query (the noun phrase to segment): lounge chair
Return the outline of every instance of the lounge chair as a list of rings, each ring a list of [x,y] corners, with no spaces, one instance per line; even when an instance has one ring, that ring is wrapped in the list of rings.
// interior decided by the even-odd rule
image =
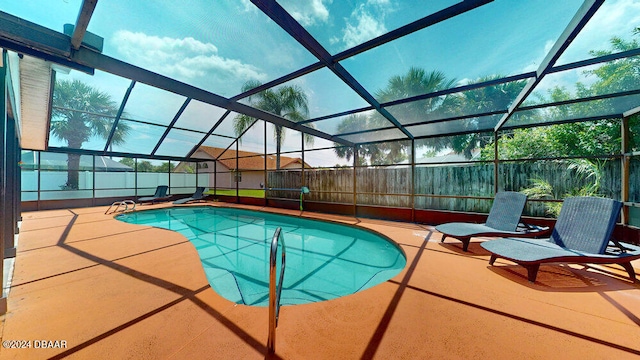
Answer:
[[[164,185],[157,186],[157,187],[154,195],[149,197],[144,197],[138,198],[138,202],[151,202],[152,204],[158,201],[166,200],[168,198],[167,194],[168,190],[168,186]]]
[[[436,226],[435,229],[443,234],[441,241],[442,243],[448,237],[456,238],[463,243],[463,251],[467,251],[471,238],[481,236],[518,236],[529,237],[544,234],[541,232],[549,229],[532,226],[519,226],[520,219],[528,196],[518,192],[504,191],[497,193],[485,224],[457,222],[447,223]]]
[[[197,187],[197,188],[193,195],[190,197],[185,198],[174,201],[173,204],[184,204],[193,201],[202,200],[204,197],[203,193],[205,189],[204,187]]]
[[[640,257],[640,247],[611,240],[611,236],[620,212],[623,203],[610,199],[591,197],[572,197],[565,200],[550,238],[537,240],[529,239],[508,238],[492,240],[481,243],[482,247],[492,253],[489,263],[492,266],[497,258],[503,258],[514,262],[526,268],[528,272],[528,278],[529,282],[535,282],[539,266],[546,263],[576,263],[621,264],[628,273],[631,279],[635,282],[635,272],[630,262]]]

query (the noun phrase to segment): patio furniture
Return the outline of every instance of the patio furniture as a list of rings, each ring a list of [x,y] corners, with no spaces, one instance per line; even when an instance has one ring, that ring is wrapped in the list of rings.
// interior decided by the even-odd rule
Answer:
[[[525,225],[519,226],[520,219],[528,196],[518,192],[504,191],[496,194],[486,222],[483,224],[459,222],[446,223],[436,226],[435,229],[443,234],[441,241],[442,243],[448,237],[456,238],[463,243],[463,251],[467,251],[471,238],[479,236],[510,236],[508,235],[529,237],[543,234],[542,231],[548,230],[548,228]]]
[[[610,238],[619,215],[622,203],[611,199],[591,197],[572,197],[565,200],[559,216],[550,238],[534,240],[530,239],[508,238],[492,240],[480,244],[483,248],[492,253],[489,263],[492,266],[497,258],[503,258],[514,262],[526,268],[528,272],[528,278],[529,282],[535,282],[540,265],[548,263],[575,263],[620,264],[627,271],[631,279],[635,282],[635,272],[630,262],[640,257],[640,247],[635,245],[622,243]]]
[[[168,186],[164,185],[159,185],[161,186],[157,186],[156,190],[153,196],[148,197],[144,197],[138,198],[138,202],[151,202],[152,204],[156,202],[156,201],[160,201],[168,199],[167,193],[168,191]]]
[[[204,193],[205,187],[197,187],[197,188],[193,195],[190,197],[185,198],[174,201],[173,204],[185,204],[189,202],[194,201],[203,200],[204,196],[203,191]]]

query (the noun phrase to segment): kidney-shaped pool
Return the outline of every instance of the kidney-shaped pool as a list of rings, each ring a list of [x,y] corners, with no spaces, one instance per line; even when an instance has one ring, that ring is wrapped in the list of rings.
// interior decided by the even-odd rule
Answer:
[[[357,227],[335,223],[298,217],[241,209],[205,206],[156,209],[120,214],[115,219],[130,223],[158,227],[179,232],[192,242],[199,255],[208,280],[214,290],[227,299],[240,304],[263,306],[268,305],[269,283],[269,262],[271,241],[276,228],[281,227],[286,246],[286,264],[281,301],[283,305],[301,304],[332,299],[354,293],[381,283],[398,274],[406,265],[406,258],[402,250],[395,243],[379,234]]]

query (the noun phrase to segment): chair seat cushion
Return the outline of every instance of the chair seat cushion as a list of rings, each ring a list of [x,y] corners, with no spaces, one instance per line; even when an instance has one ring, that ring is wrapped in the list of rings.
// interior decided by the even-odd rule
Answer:
[[[624,244],[629,250],[624,253],[610,246],[604,254],[591,253],[564,248],[546,239],[540,240],[535,239],[513,238],[504,238],[481,243],[481,246],[488,251],[500,257],[520,263],[534,263],[564,261],[568,261],[573,258],[587,262],[594,262],[594,260],[605,260],[615,262],[622,260],[629,261],[625,258],[632,258],[640,256],[640,247],[629,244]]]
[[[435,229],[439,232],[454,237],[483,236],[491,234],[510,235],[518,235],[518,232],[507,231],[503,231],[487,226],[484,224],[480,224],[457,222],[447,223],[436,226]]]

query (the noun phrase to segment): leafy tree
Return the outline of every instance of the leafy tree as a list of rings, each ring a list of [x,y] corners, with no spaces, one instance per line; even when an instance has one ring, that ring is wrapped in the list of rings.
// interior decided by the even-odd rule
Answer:
[[[514,159],[570,157],[583,157],[607,155],[614,154],[620,151],[620,122],[615,120],[597,121],[553,125],[541,127],[517,129],[505,134],[498,139],[500,160]],[[482,160],[492,160],[494,155],[493,143],[482,148],[481,156]]]
[[[137,163],[137,171],[140,172],[154,172],[154,167],[152,163],[146,160],[139,160]]]
[[[585,74],[592,74],[598,77],[599,80],[591,86],[590,90],[594,93],[613,93],[637,89],[640,78],[640,59],[636,56],[620,59],[606,63],[593,70],[585,71]],[[591,56],[598,57],[620,52],[632,50],[640,48],[640,44],[637,39],[632,39],[627,41],[617,37],[610,39],[611,50],[604,50],[590,51]],[[640,35],[640,33],[635,32],[636,35]]]
[[[275,89],[268,89],[251,96],[248,99],[252,106],[270,113],[277,115],[294,122],[299,122],[308,118],[308,100],[306,95],[300,87],[295,86],[285,86]],[[249,128],[255,123],[256,119],[241,113],[234,118],[234,128],[236,136],[240,136],[243,132]],[[276,143],[276,169],[280,169],[280,159],[281,147],[286,134],[282,126],[274,124],[274,139]],[[262,85],[257,81],[248,81],[243,85],[242,90],[244,92]],[[304,134],[305,143],[311,145],[314,137]]]
[[[531,157],[596,156],[620,152],[621,130],[619,119],[605,119],[600,121],[580,122],[525,129],[516,129],[499,140],[501,159],[514,159]],[[565,87],[555,87],[548,92],[548,98],[540,97],[539,102],[556,102],[598,95],[615,93],[637,89],[640,82],[640,57],[629,57],[605,63],[595,69],[583,71],[585,75],[598,78],[590,86],[580,82],[576,83],[574,96]],[[542,109],[529,115],[535,117],[535,122],[571,119],[579,119],[605,113],[615,113],[616,108],[632,108],[636,106],[635,99],[630,99],[629,104],[622,104],[624,99],[604,99]],[[610,39],[611,49],[591,51],[590,54],[597,57],[640,48],[640,44],[636,39],[624,40],[618,37]],[[637,115],[630,118],[630,129],[633,134],[640,134],[640,122]],[[482,157],[488,159],[493,157],[493,146],[488,146],[483,150]],[[633,136],[629,139],[631,148],[637,148],[638,136]],[[640,28],[636,28],[633,34],[640,35]]]
[[[196,172],[195,168],[193,165],[189,164],[184,164],[182,167],[180,172],[186,173],[189,174],[195,174]],[[176,168],[174,165],[171,170],[173,172],[177,171],[176,170]]]
[[[597,195],[600,190],[602,171],[606,161],[590,158],[590,157],[620,153],[621,130],[620,119],[604,119],[599,121],[579,122],[514,130],[499,139],[500,155],[502,159],[538,158],[549,157],[587,157],[587,159],[575,159],[564,161],[573,176],[586,182],[584,186],[570,190],[565,194],[557,194],[552,185],[542,179],[531,179],[533,185],[524,191],[532,198],[553,198],[584,195]],[[555,87],[548,92],[548,98],[540,97],[540,103],[562,101],[577,98],[583,98],[605,94],[612,94],[637,89],[640,82],[640,59],[636,56],[607,62],[594,69],[582,72],[587,76],[595,76],[596,80],[592,84],[576,83],[574,95],[563,87]],[[527,115],[533,117],[534,122],[580,119],[605,114],[620,112],[620,109],[630,109],[638,105],[634,99],[621,98],[596,100],[540,109]],[[640,48],[640,44],[636,39],[624,40],[618,37],[610,39],[611,49],[591,51],[591,55],[597,57]],[[640,131],[640,122],[638,116],[632,116],[629,122],[631,133],[636,135],[629,138],[631,148],[637,148]],[[493,157],[493,146],[488,146],[483,149],[482,156],[487,159]],[[547,204],[549,213],[557,215],[561,204]],[[640,28],[635,28],[634,35],[640,35]]]
[[[174,163],[167,161],[166,161],[157,166],[156,165],[153,169],[153,172],[163,173],[174,172],[172,171],[176,168],[175,167]]]
[[[135,168],[135,160],[132,158],[122,158],[119,162],[124,165],[128,166],[133,169]]]
[[[586,74],[597,76],[598,80],[589,88],[590,94],[595,95],[620,92],[638,89],[640,82],[640,57],[634,56],[613,61],[604,64],[593,70],[585,71]],[[590,54],[594,56],[604,56],[610,54],[632,50],[640,48],[640,43],[637,38],[629,40],[624,40],[618,37],[615,37],[610,40],[611,48],[610,50],[591,51]],[[640,138],[640,116],[635,115],[630,118],[629,125],[631,133],[636,135],[629,139],[631,148],[637,148],[640,144],[638,143]],[[623,107],[630,109],[638,106],[635,97],[627,97],[619,99],[603,101],[610,109],[614,107],[614,101],[618,108]],[[634,36],[640,36],[640,27],[636,27],[633,32]]]
[[[620,152],[621,130],[620,121],[608,119],[605,120],[560,124],[531,128],[515,129],[499,138],[499,151],[501,159],[552,158],[561,157],[589,157],[613,154]],[[567,168],[573,179],[584,186],[568,189],[567,193],[559,194],[547,180],[537,178],[531,179],[531,187],[521,190],[532,199],[555,199],[576,196],[597,195],[600,189],[600,179],[605,162],[594,159],[581,159],[577,158],[561,161]],[[593,104],[584,104],[578,103],[571,106],[553,108],[532,114],[533,116],[560,120],[570,118],[579,118],[591,113]],[[555,88],[548,93],[552,102],[570,99],[570,95],[564,88]],[[548,214],[557,216],[561,208],[561,203],[544,203]],[[486,159],[493,159],[493,144],[482,149],[481,158]],[[579,91],[590,91],[585,87],[578,87]]]
[[[53,98],[51,125],[51,134],[55,137],[66,142],[68,147],[74,149],[81,149],[83,144],[95,135],[106,140],[110,133],[113,120],[119,108],[108,94],[78,80],[61,80],[56,82]],[[68,153],[67,183],[63,185],[65,189],[78,189],[79,182],[78,177],[78,172],[81,155]],[[113,136],[112,143],[117,144],[123,143],[125,138],[129,131],[129,127],[124,124],[120,124]]]
[[[172,172],[175,170],[175,164],[168,162],[164,162],[159,165],[153,165],[150,161],[144,160],[138,160],[136,165],[136,161],[132,158],[122,158],[119,162],[132,168],[136,168],[138,172],[157,172],[161,173]],[[192,167],[188,166],[185,169],[186,172],[193,173],[195,172]]]
[[[533,128],[519,129],[509,134],[505,134],[498,140],[499,144],[499,153],[501,159],[517,159],[536,158],[549,156],[552,140],[549,139],[547,130],[543,128]],[[494,149],[493,144],[488,144],[481,149],[481,160],[494,160]]]

